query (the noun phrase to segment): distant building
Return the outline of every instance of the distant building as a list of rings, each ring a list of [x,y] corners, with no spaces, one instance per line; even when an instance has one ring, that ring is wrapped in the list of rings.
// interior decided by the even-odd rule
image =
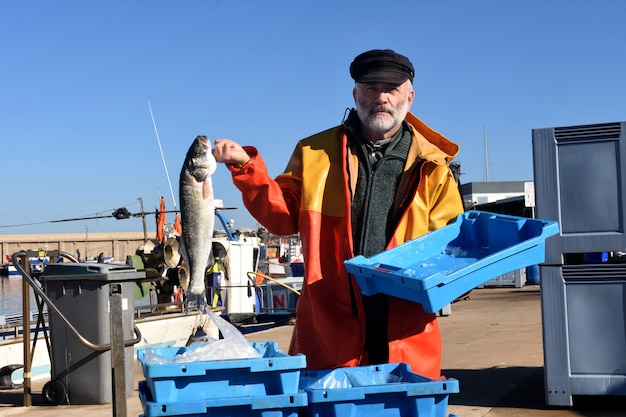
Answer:
[[[503,214],[508,214],[523,217],[533,217],[533,212],[532,207],[526,207],[525,188],[525,184],[530,181],[492,181],[490,182],[475,182],[464,184],[460,187],[464,205],[466,210],[472,209]]]

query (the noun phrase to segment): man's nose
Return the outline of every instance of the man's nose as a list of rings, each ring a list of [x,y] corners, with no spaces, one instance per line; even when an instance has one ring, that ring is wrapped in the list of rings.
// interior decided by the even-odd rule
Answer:
[[[377,90],[375,96],[375,98],[376,102],[380,103],[387,102],[388,98],[388,94],[385,90],[381,88],[382,89]]]
[[[385,93],[380,93],[376,98],[376,103],[379,104],[384,104],[388,103],[388,95]]]

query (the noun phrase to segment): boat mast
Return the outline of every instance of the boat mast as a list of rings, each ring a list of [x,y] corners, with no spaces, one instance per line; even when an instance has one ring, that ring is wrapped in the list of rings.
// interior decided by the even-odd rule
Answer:
[[[150,103],[148,100],[148,105],[153,125],[160,152],[165,171],[168,183],[172,198],[175,211],[177,206],[170,178],[167,167],[162,149],[160,140],[152,110]],[[142,211],[143,213],[143,208]]]
[[[484,176],[483,180],[484,182],[488,182],[489,178],[489,171],[488,164],[489,166],[488,159],[488,147],[487,142],[486,125],[484,128]]]

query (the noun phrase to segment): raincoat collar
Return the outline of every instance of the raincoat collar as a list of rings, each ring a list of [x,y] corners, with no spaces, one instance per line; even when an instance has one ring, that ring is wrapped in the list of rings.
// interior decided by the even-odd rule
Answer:
[[[413,142],[419,158],[425,160],[434,162],[442,165],[450,163],[458,154],[460,148],[459,146],[431,128],[409,111],[404,121],[410,126],[412,132]],[[361,138],[360,123],[355,109],[351,109],[343,124],[344,128],[349,132],[351,137]]]

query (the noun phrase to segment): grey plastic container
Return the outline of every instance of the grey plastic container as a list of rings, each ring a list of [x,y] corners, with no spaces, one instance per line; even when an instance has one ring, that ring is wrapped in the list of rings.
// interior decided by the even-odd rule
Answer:
[[[547,405],[558,406],[573,406],[574,395],[626,396],[626,340],[624,336],[626,328],[626,265],[622,264],[541,266],[541,294],[544,358],[545,397]]]
[[[560,235],[549,238],[546,242],[545,265],[558,265],[567,264],[565,258],[567,254],[578,254],[619,251],[626,250],[626,122],[532,129],[536,213],[537,218],[559,221]]]
[[[135,339],[133,328],[134,318],[134,289],[135,281],[145,278],[145,274],[125,265],[86,263],[56,263],[48,265],[40,279],[43,283],[46,294],[62,314],[78,332],[82,336],[90,342],[99,345],[110,344],[110,316],[109,312],[110,284],[119,283],[122,288],[122,316],[124,341]],[[51,380],[62,382],[66,388],[70,404],[98,404],[113,403],[111,351],[95,351],[81,344],[52,311],[49,317],[51,344]],[[134,379],[134,347],[130,346],[124,349],[124,371],[127,397],[133,392]]]

